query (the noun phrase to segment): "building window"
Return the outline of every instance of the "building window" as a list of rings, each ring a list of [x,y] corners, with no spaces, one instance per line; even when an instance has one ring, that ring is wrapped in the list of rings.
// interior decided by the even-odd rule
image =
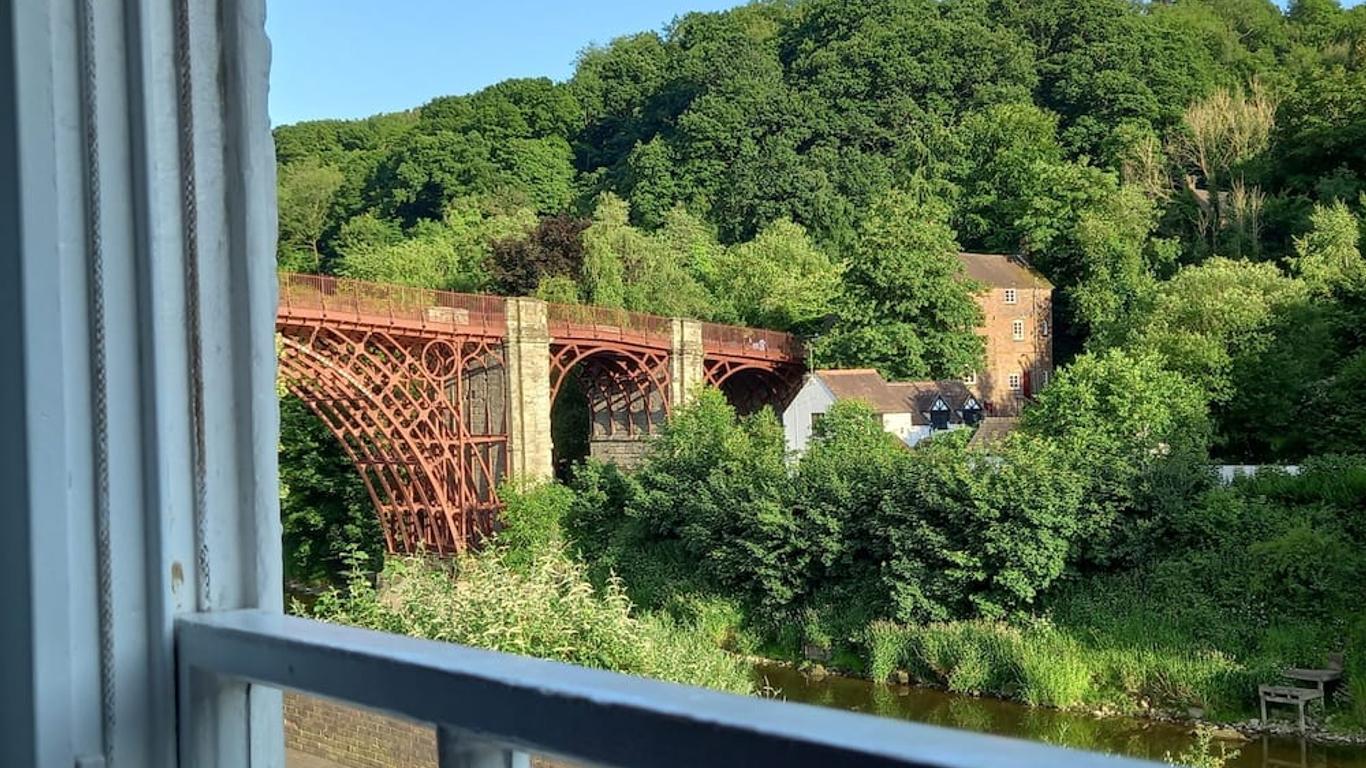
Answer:
[[[1050,333],[1050,325],[1048,319],[1044,319],[1040,321],[1040,334],[1044,337],[1048,337]]]
[[[1018,300],[1017,289],[1013,288],[1007,288],[1004,292],[1004,302],[1009,305],[1017,304]]]
[[[1025,338],[1025,321],[1022,319],[1015,319],[1012,324],[1012,336],[1015,341],[1023,341]]]
[[[817,425],[821,419],[824,415],[824,413],[818,412],[813,412],[810,416],[810,426],[813,431],[816,429]]]
[[[1019,392],[1022,388],[1022,378],[1020,373],[1012,373],[1008,375],[1008,387],[1013,392]]]
[[[977,384],[977,374],[974,372],[972,372],[963,377],[962,382],[967,385],[972,386]]]
[[[1051,380],[1051,371],[1045,368],[1039,371],[1039,380],[1040,388],[1048,386]]]

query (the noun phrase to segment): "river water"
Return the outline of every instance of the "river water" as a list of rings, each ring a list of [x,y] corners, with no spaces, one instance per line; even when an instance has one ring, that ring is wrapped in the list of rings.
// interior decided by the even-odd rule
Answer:
[[[943,726],[1047,742],[1064,746],[1158,760],[1181,753],[1194,741],[1189,726],[1125,717],[1101,717],[1031,707],[995,699],[975,698],[924,688],[876,685],[866,680],[832,676],[813,681],[792,667],[758,664],[753,672],[756,683],[777,690],[781,699]],[[1263,737],[1238,744],[1227,742],[1240,753],[1226,764],[1231,768],[1295,767],[1310,768],[1366,768],[1366,747],[1316,745],[1294,737]]]

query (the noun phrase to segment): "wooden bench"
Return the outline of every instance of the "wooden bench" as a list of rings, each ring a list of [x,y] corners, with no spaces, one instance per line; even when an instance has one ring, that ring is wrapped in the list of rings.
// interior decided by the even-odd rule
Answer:
[[[1259,692],[1262,724],[1267,722],[1267,703],[1292,705],[1297,706],[1299,727],[1302,733],[1306,728],[1305,707],[1310,702],[1323,699],[1324,691],[1314,688],[1302,688],[1290,686],[1260,685]]]
[[[1326,704],[1330,686],[1342,679],[1343,673],[1341,669],[1314,669],[1292,668],[1283,671],[1283,676],[1293,681],[1313,684],[1324,696]]]

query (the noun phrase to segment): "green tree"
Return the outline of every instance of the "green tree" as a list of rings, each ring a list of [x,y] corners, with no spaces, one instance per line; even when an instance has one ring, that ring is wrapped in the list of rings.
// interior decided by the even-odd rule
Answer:
[[[751,326],[782,329],[810,328],[833,310],[841,282],[841,268],[813,243],[801,226],[785,219],[766,226],[754,240],[727,248],[716,258],[708,271],[707,281],[718,302],[733,310],[738,321]]]
[[[697,256],[695,247],[700,236],[705,249],[706,229],[683,212],[671,213],[666,228],[658,233],[646,232],[631,225],[629,204],[609,192],[601,198],[590,225],[584,231],[583,294],[588,303],[670,316],[711,317],[713,301],[698,279],[697,270],[690,261]]]
[[[319,271],[322,261],[320,246],[329,218],[331,206],[344,181],[344,176],[336,167],[323,165],[315,158],[306,158],[299,162],[281,167],[278,180],[277,203],[279,214],[280,253],[303,251],[311,255],[311,272]]]
[[[710,388],[699,393],[696,402],[676,410],[636,477],[641,492],[631,503],[630,514],[641,519],[648,528],[675,540],[711,583],[733,594],[743,595],[755,605],[776,608],[790,602],[798,589],[804,554],[797,546],[797,521],[784,496],[790,480],[785,466],[782,428],[768,409],[740,420],[720,392]]]
[[[495,243],[526,236],[535,224],[535,215],[528,209],[501,211],[481,198],[464,197],[453,201],[441,222],[422,221],[405,238],[393,239],[394,233],[372,219],[358,227],[353,237],[343,236],[335,272],[350,278],[428,288],[469,292],[485,290],[490,284],[489,264]]]
[[[1190,456],[1205,457],[1211,436],[1206,394],[1183,375],[1166,369],[1158,355],[1147,353],[1132,354],[1119,349],[1081,356],[1063,369],[1024,414],[1024,431],[1050,441],[1067,457],[1067,461],[1087,483],[1077,510],[1077,555],[1082,562],[1105,563],[1112,559],[1119,544],[1144,479],[1170,461]]]
[[[1126,347],[1160,354],[1166,368],[1187,376],[1215,401],[1226,401],[1232,394],[1230,367],[1234,358],[1263,350],[1270,337],[1270,327],[1280,313],[1305,301],[1304,287],[1270,264],[1257,264],[1216,258],[1205,264],[1185,267],[1171,280],[1159,285],[1134,323]]]
[[[953,231],[945,224],[943,207],[921,202],[904,193],[894,193],[881,200],[861,227],[845,273],[845,291],[838,304],[838,325],[816,347],[820,366],[873,367],[892,379],[957,377],[980,368],[984,345],[977,333],[983,314],[973,295],[980,289],[963,275]]]
[[[360,476],[337,440],[314,414],[297,398],[287,395],[280,400],[281,441],[279,456],[281,484],[289,489],[281,500],[281,516],[287,580],[292,583],[339,582],[348,569],[348,560],[354,552],[362,553],[370,567],[378,569],[382,563],[384,541],[377,515]]]
[[[1303,236],[1295,240],[1295,268],[1312,291],[1321,294],[1328,294],[1366,282],[1366,263],[1358,247],[1360,235],[1356,218],[1341,200],[1328,205],[1315,207],[1310,219],[1311,229]]]
[[[1017,226],[1027,210],[1028,198],[1048,191],[1043,182],[1052,166],[1063,163],[1062,150],[1056,139],[1057,117],[1030,104],[999,104],[967,115],[956,132],[964,150],[961,161],[965,166],[956,182],[962,187],[958,230],[965,240],[990,250],[1012,252],[1019,248],[1022,238]]]

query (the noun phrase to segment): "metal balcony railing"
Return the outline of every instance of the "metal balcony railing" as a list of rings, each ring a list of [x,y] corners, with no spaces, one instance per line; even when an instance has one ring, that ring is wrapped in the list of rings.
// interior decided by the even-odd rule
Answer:
[[[299,691],[437,725],[440,766],[528,766],[530,752],[590,765],[687,767],[752,766],[915,766],[929,768],[1072,768],[1086,766],[1139,768],[1150,763],[816,707],[719,693],[592,669],[254,611],[239,611],[184,616],[176,624],[176,655],[181,683],[207,675]],[[192,698],[189,691],[179,692],[181,702]]]

